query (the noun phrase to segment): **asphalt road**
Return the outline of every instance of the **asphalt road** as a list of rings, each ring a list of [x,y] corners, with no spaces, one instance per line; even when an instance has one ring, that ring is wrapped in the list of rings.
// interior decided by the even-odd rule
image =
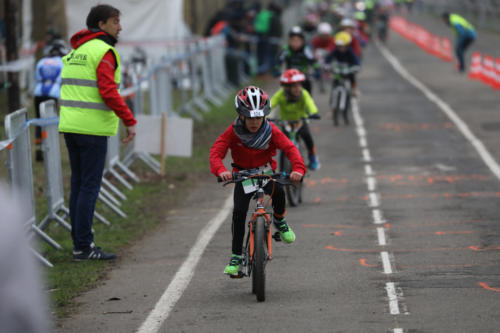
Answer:
[[[128,258],[121,261],[105,284],[81,297],[82,306],[80,313],[62,323],[58,331],[133,332],[139,329],[171,282],[182,280],[159,306],[161,322],[153,321],[159,332],[494,332],[500,331],[500,232],[498,227],[500,207],[500,182],[461,131],[434,102],[397,73],[374,44],[365,49],[363,69],[359,76],[361,94],[349,126],[333,127],[327,104],[328,96],[314,93],[323,119],[310,122],[322,165],[319,171],[310,173],[305,182],[304,201],[299,208],[289,208],[288,220],[298,236],[295,244],[274,243],[274,259],[267,267],[267,300],[258,304],[251,292],[251,279],[231,279],[221,274],[230,256],[230,221],[228,216],[207,244],[195,267],[194,275],[176,275],[196,240],[200,229],[219,212],[231,190],[209,181],[191,195],[186,206],[170,212],[169,222],[153,237],[132,248]],[[393,33],[387,47],[407,70],[450,106],[484,145],[496,161],[500,161],[500,108],[498,93],[455,72],[453,65],[431,57]],[[445,35],[447,29],[423,18],[418,19]],[[498,37],[488,36],[489,44],[498,42]],[[120,297],[119,301],[107,301],[112,297]]]

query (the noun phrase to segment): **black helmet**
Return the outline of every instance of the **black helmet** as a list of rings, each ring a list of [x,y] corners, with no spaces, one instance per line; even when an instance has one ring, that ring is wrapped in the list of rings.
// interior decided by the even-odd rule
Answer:
[[[267,116],[271,110],[270,104],[270,100],[267,94],[260,88],[253,86],[249,86],[240,90],[238,94],[235,97],[235,101],[236,111],[241,115],[248,118],[261,117]]]
[[[303,39],[305,38],[304,33],[301,27],[299,26],[294,26],[289,32],[289,37],[296,36],[302,37]]]
[[[65,43],[62,39],[56,39],[46,46],[44,50],[44,55],[47,56],[52,56],[50,57],[58,56],[62,57],[68,53],[68,50]]]

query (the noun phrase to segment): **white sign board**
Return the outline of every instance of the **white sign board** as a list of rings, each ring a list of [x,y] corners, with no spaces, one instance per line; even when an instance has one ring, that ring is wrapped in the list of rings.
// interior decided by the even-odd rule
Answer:
[[[166,154],[170,156],[191,157],[192,153],[192,136],[193,120],[189,118],[172,117],[166,119],[166,131],[165,140]],[[134,139],[134,150],[138,152],[144,152],[154,154],[161,154],[161,116],[137,115],[136,135]]]

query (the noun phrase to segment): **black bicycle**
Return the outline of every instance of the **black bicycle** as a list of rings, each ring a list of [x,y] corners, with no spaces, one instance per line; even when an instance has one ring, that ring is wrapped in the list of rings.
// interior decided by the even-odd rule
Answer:
[[[280,127],[282,131],[295,145],[299,151],[302,157],[307,156],[307,153],[303,144],[301,144],[298,133],[304,125],[306,118],[292,121],[276,119],[269,119]],[[294,207],[298,205],[302,202],[302,180],[292,186],[288,186],[285,190],[287,199],[289,204]],[[292,171],[292,166],[290,160],[287,158],[285,153],[281,150],[279,160],[279,170],[289,175]]]
[[[348,117],[348,113],[351,107],[351,83],[349,77],[359,70],[359,66],[349,66],[349,64],[335,62],[331,68],[333,75],[333,81],[330,99],[330,106],[332,110],[333,125],[338,127],[338,120],[339,114],[342,114],[346,126],[349,122]]]
[[[272,237],[277,241],[282,241],[278,232],[272,235],[271,218],[272,214],[266,211],[270,201],[264,202],[266,197],[263,189],[270,181],[286,185],[290,185],[289,176],[282,173],[274,173],[269,175],[256,173],[258,169],[254,170],[244,170],[237,173],[233,173],[233,179],[224,183],[224,186],[231,183],[243,183],[243,186],[253,186],[256,190],[252,199],[255,201],[255,209],[248,223],[248,231],[246,235],[242,256],[242,268],[237,276],[231,276],[231,278],[241,278],[247,276],[252,276],[252,293],[256,295],[257,301],[261,302],[265,301],[265,291],[266,269],[267,264],[272,258]]]

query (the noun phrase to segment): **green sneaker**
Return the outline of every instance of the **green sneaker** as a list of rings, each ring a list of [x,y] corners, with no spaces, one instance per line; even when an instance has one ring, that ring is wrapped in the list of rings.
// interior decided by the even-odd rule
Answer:
[[[242,262],[242,256],[233,254],[230,260],[230,262],[226,267],[224,271],[224,274],[231,275],[235,276],[239,274],[240,265]]]
[[[289,225],[287,224],[285,219],[281,220],[281,221],[275,218],[274,219],[274,224],[275,226],[279,231],[281,238],[287,243],[293,243],[295,240],[295,235],[293,231]]]

